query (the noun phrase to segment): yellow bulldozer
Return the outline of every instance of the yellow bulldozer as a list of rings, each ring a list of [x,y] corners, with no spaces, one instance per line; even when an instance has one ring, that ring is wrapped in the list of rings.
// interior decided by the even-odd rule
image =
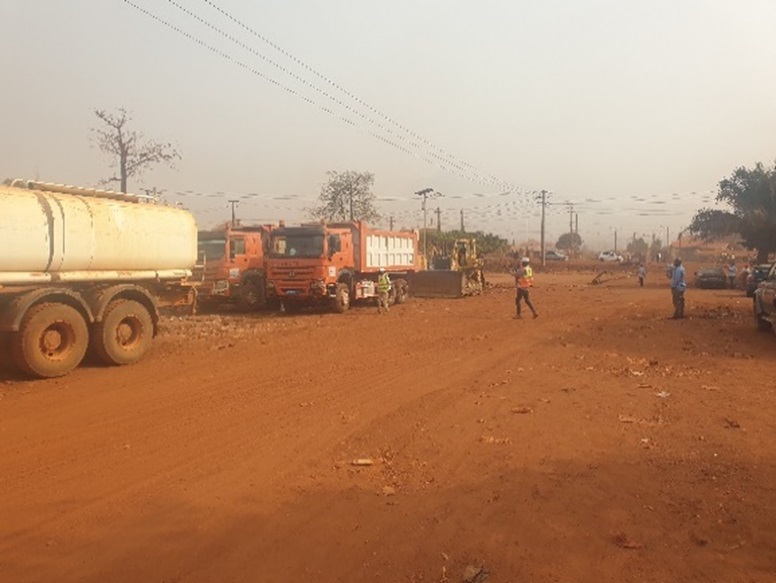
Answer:
[[[482,292],[485,285],[482,260],[477,257],[476,239],[458,239],[452,242],[446,242],[442,244],[441,248],[433,247],[430,251],[427,270],[416,273],[411,284],[411,294],[417,297],[457,298]]]

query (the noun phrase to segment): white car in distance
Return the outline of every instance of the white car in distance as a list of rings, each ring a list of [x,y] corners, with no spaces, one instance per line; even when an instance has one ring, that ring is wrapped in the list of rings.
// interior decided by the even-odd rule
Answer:
[[[624,258],[613,251],[604,251],[599,254],[598,259],[601,262],[622,262]]]

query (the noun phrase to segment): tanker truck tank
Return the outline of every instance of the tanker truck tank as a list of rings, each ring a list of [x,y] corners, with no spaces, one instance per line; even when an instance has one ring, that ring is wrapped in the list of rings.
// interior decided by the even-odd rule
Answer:
[[[77,281],[103,279],[145,279],[149,277],[178,278],[189,275],[196,261],[197,231],[193,216],[183,209],[151,203],[147,197],[16,180],[9,186],[0,186],[0,250],[0,284],[21,283],[25,281]]]
[[[32,376],[53,377],[64,375],[80,364],[89,347],[96,358],[109,365],[131,364],[140,360],[149,349],[159,324],[159,307],[188,307],[193,314],[196,304],[196,285],[188,280],[197,257],[197,230],[193,216],[185,210],[161,204],[151,198],[101,190],[28,181],[16,180],[0,186],[0,366],[10,366]]]

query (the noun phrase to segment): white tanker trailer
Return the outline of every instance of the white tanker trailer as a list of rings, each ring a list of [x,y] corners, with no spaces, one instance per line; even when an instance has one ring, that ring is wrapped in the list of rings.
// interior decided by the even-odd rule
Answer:
[[[195,306],[196,290],[188,281],[197,258],[197,229],[193,216],[185,210],[156,203],[152,198],[105,191],[19,180],[0,186],[0,360],[33,376],[52,377],[63,375],[79,365],[89,348],[104,363],[115,365],[137,362],[149,348],[158,326],[158,308],[168,306]]]

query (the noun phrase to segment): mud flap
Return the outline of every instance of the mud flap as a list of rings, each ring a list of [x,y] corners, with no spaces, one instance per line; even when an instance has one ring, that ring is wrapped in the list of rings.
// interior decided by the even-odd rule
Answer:
[[[432,298],[459,298],[465,296],[467,291],[466,278],[464,273],[459,271],[443,270],[430,270],[414,273],[409,283],[410,289],[410,293],[413,297]]]

